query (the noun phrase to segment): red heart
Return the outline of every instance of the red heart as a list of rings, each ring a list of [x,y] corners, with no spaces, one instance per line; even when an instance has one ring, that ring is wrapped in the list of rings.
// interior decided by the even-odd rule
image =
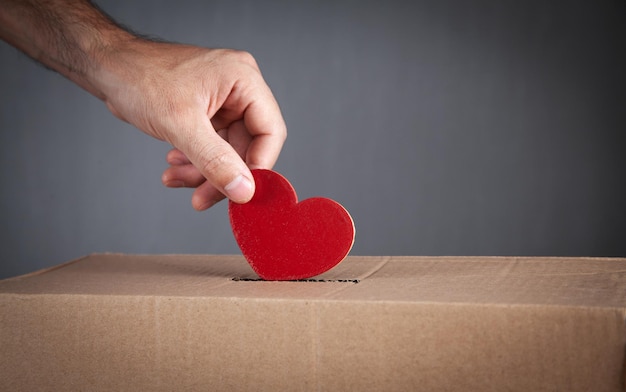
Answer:
[[[318,197],[308,199],[298,203],[296,192],[292,186],[282,175],[270,170],[257,169],[252,171],[256,186],[255,194],[250,202],[243,204],[229,203],[229,216],[234,236],[244,256],[258,275],[264,280],[294,280],[310,278],[331,269],[345,258],[353,245],[355,233],[354,223],[348,212],[338,203],[330,199]]]

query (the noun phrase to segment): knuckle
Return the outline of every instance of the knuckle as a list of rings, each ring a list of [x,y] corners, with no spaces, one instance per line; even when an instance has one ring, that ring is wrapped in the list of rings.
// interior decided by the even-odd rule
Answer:
[[[284,128],[282,133],[281,135],[283,144],[286,140],[288,135],[288,132],[286,128]]]
[[[204,173],[216,175],[218,173],[231,163],[231,156],[230,152],[225,149],[219,148],[214,146],[212,147],[208,146],[200,150],[200,155],[202,160],[201,165],[201,169]]]
[[[237,50],[232,52],[233,55],[236,60],[237,61],[245,64],[252,67],[257,68],[258,68],[257,62],[256,61],[253,55],[249,52],[241,50]]]

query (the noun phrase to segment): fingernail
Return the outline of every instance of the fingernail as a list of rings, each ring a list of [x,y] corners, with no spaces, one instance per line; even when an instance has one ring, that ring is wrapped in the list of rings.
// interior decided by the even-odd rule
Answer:
[[[162,174],[161,180],[164,185],[171,188],[184,187],[185,185],[183,181],[182,180],[172,179],[170,173],[167,171]]]
[[[250,180],[243,175],[239,175],[227,185],[226,185],[224,189],[228,198],[235,202],[242,203],[249,201],[252,197],[252,184]]]

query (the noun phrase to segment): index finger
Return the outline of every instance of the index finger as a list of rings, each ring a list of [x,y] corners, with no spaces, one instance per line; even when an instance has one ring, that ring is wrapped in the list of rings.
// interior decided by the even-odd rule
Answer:
[[[245,160],[247,164],[251,169],[258,168],[271,169],[277,160],[287,135],[287,129],[278,104],[268,87],[266,86],[258,99],[254,100],[246,109],[244,115],[244,122],[246,127],[252,138],[247,151]]]

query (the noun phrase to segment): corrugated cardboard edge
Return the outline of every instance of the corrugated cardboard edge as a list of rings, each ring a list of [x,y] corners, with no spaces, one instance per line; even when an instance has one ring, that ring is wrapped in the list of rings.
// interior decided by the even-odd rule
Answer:
[[[117,256],[121,257],[126,256],[139,256],[143,257],[152,256],[155,254],[143,253],[135,253],[113,252],[94,252],[63,263],[29,272],[27,273],[4,279],[0,279],[0,281],[17,281],[31,277],[48,273],[53,271],[58,270],[90,258],[103,255],[112,256]],[[160,256],[177,256],[181,255],[186,256],[200,256],[203,254],[183,254],[165,253]],[[224,256],[233,256],[229,254],[224,254]]]
[[[25,279],[34,276],[45,274],[68,266],[76,263],[93,256],[100,254],[119,254],[117,253],[92,253],[54,266],[40,269],[24,274],[4,279],[0,281],[17,281]]]

